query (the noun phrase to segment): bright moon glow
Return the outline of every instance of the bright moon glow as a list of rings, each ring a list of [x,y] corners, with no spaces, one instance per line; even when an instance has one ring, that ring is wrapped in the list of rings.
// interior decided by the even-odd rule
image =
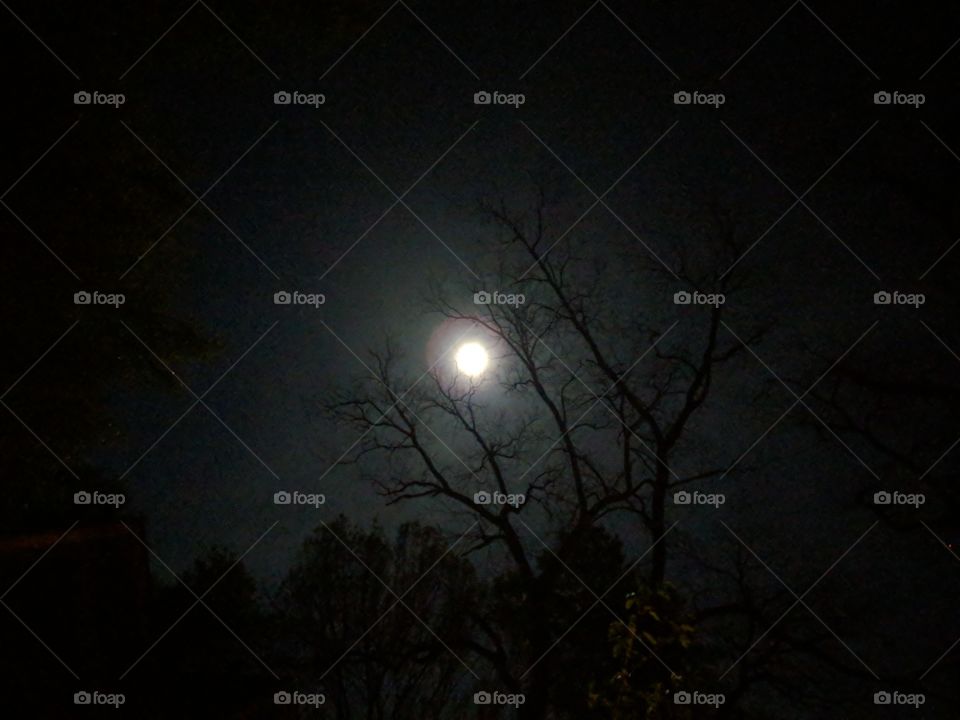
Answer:
[[[484,371],[488,364],[488,355],[486,350],[478,343],[472,341],[461,346],[456,353],[456,363],[459,370],[465,374],[472,377],[477,376]]]

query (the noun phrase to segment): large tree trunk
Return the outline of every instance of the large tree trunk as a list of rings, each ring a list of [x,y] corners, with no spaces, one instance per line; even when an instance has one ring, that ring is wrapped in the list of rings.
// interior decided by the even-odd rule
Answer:
[[[551,653],[555,651],[554,642],[549,626],[549,618],[544,614],[531,613],[530,617],[531,621],[528,633],[530,652],[529,663],[537,663],[530,672],[524,685],[525,703],[519,708],[518,715],[519,720],[545,720],[548,715],[553,662]],[[530,608],[545,608],[549,606],[545,601],[552,590],[552,578],[541,576],[533,585],[529,596]],[[553,574],[548,570],[548,575]]]

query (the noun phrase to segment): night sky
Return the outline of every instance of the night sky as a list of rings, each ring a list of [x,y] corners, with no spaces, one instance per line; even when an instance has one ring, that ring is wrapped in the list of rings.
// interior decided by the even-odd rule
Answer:
[[[689,3],[568,2],[90,3],[9,2],[0,11],[5,102],[0,220],[4,301],[2,548],[36,535],[125,523],[148,548],[150,598],[160,597],[215,547],[241,558],[266,621],[230,650],[253,662],[267,703],[222,710],[222,717],[279,717],[269,695],[284,688],[327,693],[326,716],[340,718],[852,718],[957,717],[960,498],[956,492],[960,347],[955,280],[960,269],[960,138],[957,134],[960,12],[931,4],[783,3],[706,7]],[[425,471],[419,457],[369,447],[382,432],[346,422],[334,403],[380,391],[370,375],[388,347],[397,352],[392,378],[427,424],[420,435],[468,496],[492,479],[492,467],[471,456],[472,439],[428,404],[435,371],[448,378],[458,337],[480,338],[492,356],[472,399],[491,437],[509,436],[530,419],[530,434],[503,465],[516,493],[556,459],[564,444],[510,349],[469,321],[444,319],[438,297],[452,314],[487,317],[476,291],[527,292],[516,333],[532,332],[549,389],[579,393],[569,412],[595,425],[582,450],[612,473],[627,433],[615,417],[619,396],[545,284],[531,280],[498,211],[545,229],[539,257],[567,263],[565,278],[588,298],[585,319],[603,354],[663,419],[682,408],[692,363],[717,316],[716,353],[729,349],[669,457],[667,583],[698,616],[696,656],[649,691],[644,664],[609,705],[585,703],[602,682],[583,667],[537,696],[537,674],[521,674],[544,637],[505,633],[512,680],[461,637],[449,698],[432,706],[393,706],[382,716],[305,665],[289,643],[267,641],[284,614],[288,572],[304,557],[304,541],[342,515],[359,528],[379,526],[391,541],[406,521],[435,527],[477,570],[479,617],[505,605],[550,614],[569,588],[516,580],[509,549],[482,536],[494,526],[471,506],[441,492],[393,503],[383,487]],[[10,717],[69,717],[77,690],[126,692],[128,717],[145,717],[154,685],[127,669],[164,630],[160,620],[119,661],[92,662],[20,609],[13,587],[2,635],[39,654],[24,677],[66,688],[49,706]],[[559,556],[600,569],[612,555],[583,541],[565,556],[565,533],[583,533],[562,468],[553,489],[511,516],[529,556]],[[656,534],[623,508],[590,521],[622,546],[623,570],[638,562],[642,597]],[[716,628],[699,623],[746,586],[750,598],[770,598],[762,613]],[[476,706],[470,696],[482,689],[528,693],[521,709]],[[169,667],[165,654],[141,673],[203,686],[206,671]],[[37,557],[0,549],[2,594]],[[75,491],[123,492],[123,508],[76,506]],[[626,611],[620,587],[602,602],[597,636]],[[725,293],[722,310],[675,303],[675,292]],[[677,505],[672,494],[683,489],[724,496],[721,507]],[[324,494],[322,507],[276,505],[278,490]],[[722,707],[676,704],[671,693],[726,693]],[[123,305],[77,305],[75,292],[123,293]],[[922,506],[876,504],[877,491],[924,497]],[[576,631],[558,646],[558,666],[580,656]],[[323,297],[323,304],[276,304],[278,291]],[[651,485],[631,499],[645,512],[657,504]],[[523,104],[477,104],[482,91]],[[292,93],[309,104],[278,104],[276,93]],[[690,486],[672,482],[719,468]],[[877,693],[891,692],[892,706],[875,705]]]

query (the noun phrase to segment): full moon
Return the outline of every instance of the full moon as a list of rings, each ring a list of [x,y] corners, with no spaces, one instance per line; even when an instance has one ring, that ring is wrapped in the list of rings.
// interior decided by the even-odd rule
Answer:
[[[488,354],[484,347],[478,343],[474,342],[469,342],[462,345],[457,351],[455,358],[458,370],[469,376],[474,377],[480,375],[486,368],[489,361]]]

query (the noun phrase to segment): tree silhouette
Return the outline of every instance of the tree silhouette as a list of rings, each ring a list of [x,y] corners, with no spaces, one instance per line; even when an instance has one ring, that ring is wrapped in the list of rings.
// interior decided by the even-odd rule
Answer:
[[[392,344],[371,354],[370,377],[360,378],[352,389],[335,393],[327,408],[335,420],[360,430],[361,439],[343,463],[359,463],[377,452],[389,460],[389,469],[371,471],[372,480],[391,502],[441,498],[450,512],[474,519],[470,550],[495,549],[511,562],[509,586],[524,606],[523,638],[512,638],[489,619],[475,642],[479,653],[493,664],[499,682],[508,688],[523,688],[527,696],[520,716],[543,719],[557,704],[565,678],[554,648],[564,637],[552,610],[572,575],[571,562],[595,530],[606,523],[637,522],[649,550],[633,562],[645,562],[645,586],[655,592],[666,580],[670,550],[668,513],[672,491],[724,475],[731,461],[715,462],[699,453],[696,419],[710,397],[720,368],[742,350],[742,343],[720,332],[724,306],[703,307],[678,330],[666,310],[675,291],[735,292],[734,274],[721,276],[716,268],[730,266],[739,245],[734,221],[720,212],[713,213],[713,236],[706,252],[677,251],[673,271],[639,244],[615,245],[601,254],[552,228],[546,195],[542,191],[532,212],[514,211],[504,203],[483,207],[500,235],[495,269],[484,277],[484,287],[437,287],[427,305],[456,334],[481,336],[496,359],[489,379],[472,383],[441,361],[420,382],[402,369],[404,358]],[[471,304],[475,291],[496,289],[526,298],[523,304]],[[525,495],[524,504],[476,504],[476,491]],[[604,607],[606,586],[584,580],[589,593]],[[554,562],[537,563],[546,548]],[[619,286],[610,274],[621,273],[626,282]]]
[[[378,526],[365,531],[341,516],[331,523],[318,528],[304,543],[298,560],[285,578],[276,600],[281,632],[281,648],[289,660],[289,672],[309,687],[320,683],[326,696],[326,706],[338,718],[375,717],[387,720],[459,718],[457,707],[463,703],[465,670],[458,655],[465,651],[463,626],[479,594],[472,565],[448,552],[447,542],[438,530],[416,523],[404,524],[390,541]]]

